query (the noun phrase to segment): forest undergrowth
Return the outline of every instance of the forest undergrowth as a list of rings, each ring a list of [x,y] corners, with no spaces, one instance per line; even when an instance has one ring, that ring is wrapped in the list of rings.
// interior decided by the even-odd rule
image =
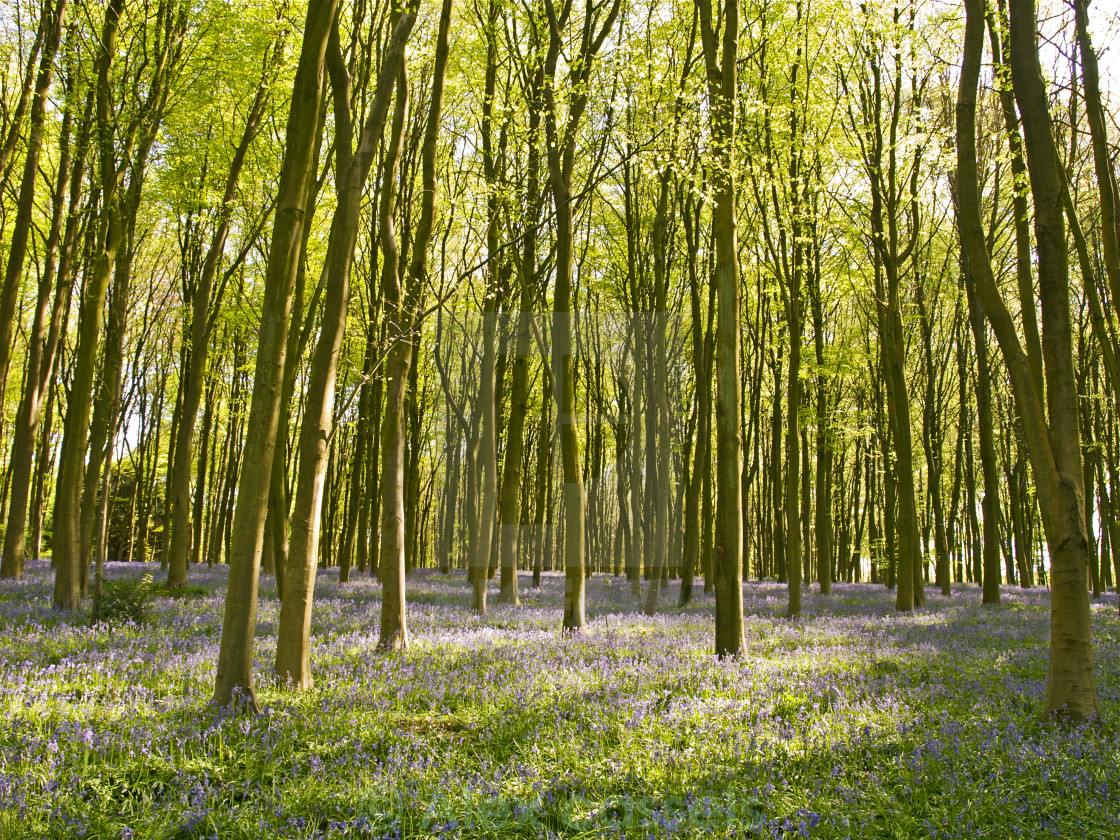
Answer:
[[[1048,593],[1004,587],[1002,605],[982,608],[976,587],[955,587],[951,599],[929,591],[926,609],[896,615],[892,595],[880,586],[838,584],[830,597],[808,592],[801,619],[785,619],[786,587],[771,583],[746,583],[745,656],[721,663],[711,653],[712,596],[699,593],[693,606],[645,618],[626,581],[599,576],[588,582],[589,627],[578,635],[559,634],[564,577],[546,573],[539,591],[522,582],[522,607],[493,606],[485,618],[468,614],[469,586],[463,577],[419,571],[408,578],[412,648],[398,655],[376,654],[379,586],[367,578],[341,585],[328,569],[317,587],[312,657],[317,686],[303,694],[287,691],[270,679],[279,609],[272,580],[263,582],[255,673],[264,713],[253,716],[209,709],[221,622],[225,569],[192,570],[192,588],[178,598],[157,590],[147,619],[96,625],[51,610],[49,566],[32,562],[24,582],[0,581],[0,838],[156,838],[791,837],[850,838],[1110,837],[1120,823],[1120,751],[1114,726],[1120,718],[1120,630],[1115,593],[1092,605],[1101,723],[1073,729],[1042,720],[1047,671]],[[140,576],[140,565],[108,564],[110,580]]]

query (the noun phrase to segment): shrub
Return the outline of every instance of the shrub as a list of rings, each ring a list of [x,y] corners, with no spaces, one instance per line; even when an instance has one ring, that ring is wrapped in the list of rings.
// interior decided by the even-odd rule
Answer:
[[[155,594],[152,575],[146,574],[139,578],[131,578],[120,580],[104,581],[102,585],[99,612],[97,620],[108,623],[121,623],[130,621],[136,624],[145,623],[148,619],[152,600]]]
[[[180,599],[194,599],[206,597],[211,591],[205,586],[188,584],[180,586],[171,586],[164,581],[153,584],[151,590],[153,597],[158,597]]]

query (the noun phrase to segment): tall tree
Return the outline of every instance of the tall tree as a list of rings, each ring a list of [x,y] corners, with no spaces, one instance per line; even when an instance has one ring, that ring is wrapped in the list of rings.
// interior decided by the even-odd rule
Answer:
[[[308,193],[317,141],[325,53],[339,0],[308,0],[301,50],[293,88],[267,266],[252,395],[247,423],[252,432],[246,442],[230,538],[229,573],[214,697],[215,704],[226,707],[239,698],[258,711],[252,671],[258,583],[264,526],[277,436],[277,428],[295,276],[299,266]]]
[[[535,308],[539,295],[538,228],[547,191],[541,185],[542,167],[540,140],[544,71],[539,49],[538,22],[533,18],[534,37],[529,41],[534,48],[526,56],[518,55],[518,77],[523,93],[527,110],[526,160],[524,198],[526,213],[520,249],[511,249],[516,264],[520,295],[515,321],[515,345],[510,388],[510,407],[506,435],[506,456],[503,461],[502,495],[499,513],[500,602],[517,605],[520,601],[518,587],[518,556],[523,529],[517,510],[518,494],[523,493],[528,500],[528,489],[522,487],[525,425],[529,409],[530,341]],[[509,234],[511,241],[516,237],[511,223]],[[514,38],[511,53],[519,46]],[[538,448],[545,446],[538,440]]]
[[[44,401],[48,401],[58,357],[58,349],[63,338],[71,293],[73,256],[81,228],[79,208],[83,200],[81,189],[92,132],[92,92],[87,96],[84,110],[74,130],[75,84],[71,77],[67,84],[67,97],[60,137],[60,153],[52,199],[52,218],[44,249],[44,267],[41,273],[32,328],[29,336],[24,388],[17,415],[12,444],[8,516],[4,535],[0,577],[20,579],[23,573],[28,506],[32,488],[32,466]]]
[[[371,105],[355,144],[354,122],[351,112],[351,75],[345,63],[337,18],[333,24],[326,54],[326,65],[330,77],[335,123],[335,189],[337,202],[329,240],[323,315],[306,388],[304,418],[299,437],[299,460],[288,565],[284,578],[285,592],[281,607],[276,658],[276,676],[302,690],[313,685],[309,653],[314,586],[319,550],[322,504],[329,442],[336,432],[333,421],[335,384],[350,295],[350,278],[360,219],[361,201],[383,130],[416,15],[414,6],[399,16],[385,49]]]
[[[45,138],[45,126],[48,109],[47,98],[63,33],[67,0],[43,0],[38,37],[42,41],[39,50],[39,67],[36,75],[29,119],[27,147],[11,233],[8,257],[0,290],[0,383],[6,382],[11,355],[13,330],[17,309],[17,302],[32,225],[40,158]]]
[[[574,54],[566,57],[568,72],[562,84],[558,78],[560,56],[574,1],[563,0],[558,9],[555,0],[545,0],[550,36],[545,62],[545,117],[547,158],[555,215],[556,245],[552,365],[563,475],[565,593],[563,623],[565,631],[580,631],[585,623],[585,494],[576,416],[572,332],[571,290],[573,271],[573,213],[572,178],[576,160],[577,133],[591,94],[590,82],[594,60],[612,30],[621,7],[621,0],[587,0]],[[567,115],[562,117],[559,107],[559,92],[568,90]]]
[[[1120,211],[1120,196],[1113,166],[1106,124],[1106,116],[1100,93],[1100,75],[1097,57],[1089,33],[1088,0],[1074,0],[1076,39],[1081,60],[1082,85],[1086,106],[1086,116],[1090,129],[1094,166],[1099,190],[1101,223],[1100,234],[1104,266],[1115,311],[1120,315]]]
[[[120,181],[124,173],[118,166],[114,128],[111,73],[125,0],[111,0],[106,7],[96,55],[96,126],[101,209],[89,275],[84,286],[81,299],[73,369],[58,466],[54,516],[53,555],[55,566],[54,606],[59,609],[76,611],[80,605],[82,584],[81,545],[79,521],[80,503],[96,362],[96,348],[101,330],[102,311],[123,230],[119,193]],[[132,143],[126,141],[124,160]]]
[[[434,226],[436,194],[436,162],[448,52],[451,0],[443,0],[432,74],[432,91],[420,150],[422,187],[421,212],[414,236],[412,257],[408,267],[407,284],[402,298],[399,276],[387,266],[383,278],[383,293],[386,307],[390,313],[388,338],[391,343],[387,364],[388,390],[382,428],[382,526],[381,559],[383,598],[378,647],[381,651],[407,648],[409,641],[406,609],[403,444],[401,425],[404,406],[404,389],[414,362],[419,298],[428,277],[428,250]],[[400,142],[406,104],[404,78],[402,73],[387,160],[400,153],[392,148]],[[384,259],[388,262],[396,247],[390,215],[392,208],[385,209],[383,200],[381,218]]]
[[[485,18],[482,22],[487,46],[481,124],[483,171],[486,184],[486,244],[487,250],[482,308],[480,378],[478,399],[480,416],[478,427],[479,438],[477,446],[480,484],[479,489],[479,524],[470,561],[469,576],[472,585],[471,610],[484,615],[487,609],[488,574],[494,534],[493,524],[497,512],[498,476],[498,391],[501,383],[497,379],[497,317],[502,294],[503,255],[499,245],[501,203],[494,119],[495,101],[497,94],[499,5],[497,0],[490,0]]]
[[[277,44],[265,53],[262,74],[246,116],[244,129],[229,166],[224,189],[209,247],[197,278],[188,279],[187,296],[190,302],[189,339],[189,367],[184,373],[186,378],[176,439],[170,444],[173,455],[170,534],[167,541],[168,584],[173,587],[185,585],[191,541],[190,514],[190,468],[194,453],[194,432],[202,394],[218,307],[236,263],[219,279],[218,272],[233,219],[234,204],[242,170],[251,145],[261,125],[269,97],[269,78],[274,71],[270,67],[283,44]]]
[[[736,207],[736,107],[739,30],[739,0],[725,0],[721,16],[714,16],[712,0],[697,0],[707,85],[710,140],[712,148],[712,221],[716,252],[713,282],[717,288],[717,318],[715,327],[717,499],[715,549],[713,560],[716,602],[715,621],[715,653],[721,657],[738,655],[744,643],[742,582],[743,578],[741,473],[739,295]]]
[[[1095,687],[1088,587],[1089,547],[1084,512],[1077,392],[1072,357],[1067,255],[1064,228],[1060,171],[1037,49],[1034,0],[1010,0],[1010,56],[1013,85],[1022,120],[1034,210],[1046,386],[1046,408],[1034,382],[1030,364],[993,276],[984,241],[980,212],[976,148],[976,92],[983,49],[983,0],[967,0],[965,44],[956,114],[957,152],[962,241],[984,310],[995,333],[1009,373],[1017,409],[1039,491],[1039,502],[1050,555],[1052,577],[1050,670],[1045,710],[1079,720],[1096,715],[1099,711]]]

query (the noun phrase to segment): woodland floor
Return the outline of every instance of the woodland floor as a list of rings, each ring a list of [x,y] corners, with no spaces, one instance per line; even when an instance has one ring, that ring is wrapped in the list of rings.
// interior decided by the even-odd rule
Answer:
[[[1039,719],[1047,673],[1048,593],[1004,588],[1002,605],[982,609],[976,587],[958,587],[950,600],[929,589],[927,609],[896,616],[891,594],[879,587],[840,584],[829,598],[808,594],[802,620],[784,619],[785,588],[776,584],[746,584],[746,656],[724,663],[712,657],[712,597],[699,592],[694,606],[646,619],[625,582],[600,577],[588,582],[588,631],[567,639],[558,632],[564,579],[549,573],[538,591],[523,574],[521,608],[496,605],[481,619],[467,614],[469,591],[463,577],[421,571],[408,579],[413,648],[393,657],[375,654],[380,590],[367,579],[340,586],[334,569],[321,573],[313,630],[316,689],[297,695],[270,683],[278,607],[271,581],[263,581],[257,653],[262,716],[248,717],[209,710],[221,618],[225,570],[192,569],[189,597],[157,597],[149,623],[88,626],[50,610],[50,569],[34,562],[24,583],[0,585],[0,837],[164,838],[461,837],[747,837],[905,838],[1116,837],[1120,823],[1120,626],[1115,593],[1093,606],[1098,690],[1105,722],[1081,729],[1060,728]],[[119,579],[157,570],[113,564],[108,576]],[[675,603],[675,583],[662,600]]]

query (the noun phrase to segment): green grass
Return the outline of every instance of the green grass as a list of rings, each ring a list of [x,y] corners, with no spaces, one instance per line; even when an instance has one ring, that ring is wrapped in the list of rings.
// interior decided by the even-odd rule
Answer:
[[[1093,608],[1102,722],[1065,728],[1040,717],[1047,667],[1047,594],[1004,589],[1004,606],[981,608],[977,590],[965,586],[914,615],[896,616],[890,592],[871,586],[842,586],[832,599],[808,593],[803,620],[783,619],[784,589],[774,584],[747,584],[744,657],[719,663],[712,655],[712,601],[701,593],[695,605],[646,618],[623,584],[595,578],[588,587],[590,627],[571,638],[558,632],[563,578],[547,574],[541,591],[525,590],[522,608],[494,606],[485,619],[468,614],[469,589],[462,577],[420,572],[408,580],[413,647],[392,657],[375,654],[379,591],[368,579],[341,586],[328,569],[319,584],[312,657],[317,685],[298,695],[270,681],[278,606],[268,581],[262,590],[256,668],[264,714],[252,718],[210,708],[225,573],[193,569],[189,597],[163,597],[157,584],[148,622],[89,625],[87,619],[64,619],[49,609],[49,568],[33,563],[27,582],[0,584],[0,608],[6,630],[0,646],[0,838],[525,837],[803,837],[838,838],[1115,837],[1120,823],[1120,753],[1111,723],[1120,711],[1119,634],[1115,594]],[[137,577],[143,569],[113,565],[110,578]]]

